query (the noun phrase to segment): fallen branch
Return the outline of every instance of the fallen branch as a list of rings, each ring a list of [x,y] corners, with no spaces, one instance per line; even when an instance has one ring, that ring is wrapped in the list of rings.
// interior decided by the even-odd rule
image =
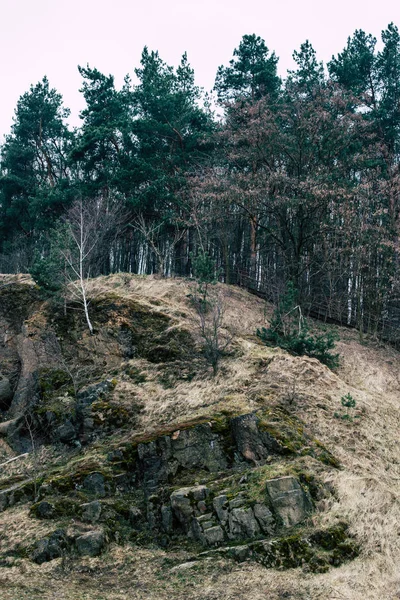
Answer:
[[[30,454],[28,453],[24,453],[20,455],[19,455],[8,460],[1,464],[0,463],[0,468],[3,467],[8,464],[21,458],[27,457]]]

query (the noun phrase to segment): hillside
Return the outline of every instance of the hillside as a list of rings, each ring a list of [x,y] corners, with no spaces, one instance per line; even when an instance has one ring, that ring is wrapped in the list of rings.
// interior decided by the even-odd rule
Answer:
[[[233,600],[242,599],[392,599],[400,597],[400,531],[398,426],[400,409],[399,353],[370,339],[361,345],[354,330],[340,328],[340,367],[335,373],[313,358],[291,356],[278,348],[266,348],[253,333],[267,322],[273,310],[260,299],[236,287],[217,284],[225,305],[224,328],[233,337],[216,377],[202,355],[198,321],[190,299],[194,286],[185,280],[123,275],[94,278],[90,290],[94,337],[88,334],[81,311],[49,305],[28,278],[2,278],[0,289],[0,581],[4,600],[27,598],[79,600],[165,599]],[[348,393],[357,401],[347,420],[340,399]]]

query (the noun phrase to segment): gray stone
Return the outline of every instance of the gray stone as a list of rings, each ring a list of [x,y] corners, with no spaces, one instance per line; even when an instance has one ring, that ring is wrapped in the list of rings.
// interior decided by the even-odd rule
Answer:
[[[229,502],[229,509],[231,510],[235,508],[239,508],[243,506],[244,505],[246,501],[246,497],[243,493],[239,493],[234,499]]]
[[[212,513],[207,513],[202,515],[198,517],[197,516],[197,521],[202,524],[211,520],[212,520],[213,516]]]
[[[266,484],[266,490],[274,509],[279,516],[284,526],[289,527],[293,526],[303,521],[312,510],[312,501],[304,491],[300,485],[297,479],[291,476],[287,476],[267,481]]]
[[[225,525],[228,520],[228,501],[226,495],[221,495],[214,498],[213,502],[213,506],[216,513],[220,522]]]
[[[181,467],[189,469],[196,468],[205,469],[211,472],[222,470],[226,468],[227,464],[226,458],[223,451],[219,436],[213,432],[210,424],[203,424],[192,428],[181,431],[178,436],[171,440],[172,455],[178,462]]]
[[[240,546],[229,547],[225,549],[228,551],[226,552],[229,557],[231,557],[239,562],[243,562],[248,558],[250,557],[251,551],[248,545],[242,545]]]
[[[92,473],[85,478],[83,482],[83,488],[88,492],[99,497],[105,497],[106,493],[105,488],[105,481],[104,476],[100,473],[94,472],[96,473]]]
[[[11,402],[13,397],[13,393],[9,379],[0,376],[0,408],[4,409],[8,408]]]
[[[147,523],[151,529],[158,529],[160,524],[160,500],[158,496],[154,494],[148,498],[147,507],[146,505],[147,511]]]
[[[123,461],[124,456],[122,451],[119,449],[117,449],[112,451],[107,454],[107,461],[114,463],[120,462]]]
[[[190,527],[188,531],[187,532],[188,537],[195,540],[199,541],[203,544],[207,543],[206,542],[204,535],[203,530],[201,523],[199,523],[197,518],[192,518],[190,522]]]
[[[178,470],[187,469],[203,469],[210,472],[223,471],[227,466],[227,461],[223,449],[220,436],[212,431],[212,427],[206,423],[191,428],[176,432],[172,435],[164,436],[147,443],[138,444],[138,469],[146,491],[151,492],[161,484],[167,482],[170,478],[175,476]]]
[[[104,548],[105,544],[105,539],[103,531],[91,531],[86,533],[81,536],[77,537],[75,541],[78,552],[81,556],[98,556]]]
[[[93,430],[95,425],[94,423],[94,419],[90,417],[87,417],[83,419],[83,426],[84,430],[92,431]]]
[[[205,500],[209,494],[209,492],[208,488],[204,485],[200,485],[190,488],[190,489],[189,493],[192,497],[195,502],[197,502]]]
[[[99,399],[106,397],[115,387],[115,383],[111,380],[106,380],[99,383],[90,385],[83,389],[78,392],[77,397],[78,407],[83,408],[90,405]]]
[[[206,541],[208,545],[215,545],[219,544],[223,542],[225,537],[222,529],[221,526],[217,525],[206,529],[204,532],[204,536]]]
[[[252,553],[250,545],[240,545],[231,547],[227,546],[223,547],[216,550],[211,550],[200,553],[199,555],[202,559],[211,560],[215,560],[215,557],[218,556],[226,557],[235,559],[239,562],[242,562],[246,560],[250,557]]]
[[[202,526],[203,531],[207,531],[206,530],[211,528],[215,526],[215,522],[213,520],[209,520],[207,521],[203,521],[201,524],[201,528]]]
[[[98,521],[101,515],[102,509],[101,503],[97,500],[87,503],[81,505],[82,513],[82,521],[93,523]]]
[[[67,539],[64,530],[57,530],[48,537],[42,539],[37,542],[31,556],[31,559],[38,564],[41,564],[62,556],[67,546]]]
[[[172,510],[180,524],[181,524],[186,532],[188,531],[190,526],[194,511],[190,501],[189,495],[191,488],[183,488],[173,492],[170,497],[170,501]]]
[[[266,432],[260,431],[258,426],[259,420],[255,414],[251,413],[233,418],[231,421],[232,434],[239,452],[246,460],[257,464],[264,461],[270,456],[271,452],[279,452],[280,448],[276,441]]]
[[[67,421],[55,429],[53,435],[54,439],[62,442],[67,444],[73,441],[77,438],[77,432],[74,426],[70,421]]]
[[[274,530],[275,522],[272,512],[265,505],[261,504],[256,504],[253,508],[254,515],[258,522],[263,532],[267,534],[272,534]]]
[[[166,533],[171,533],[173,529],[173,515],[171,507],[164,504],[161,508],[161,521],[163,529]]]
[[[51,519],[53,518],[55,513],[55,509],[54,505],[46,501],[41,501],[36,507],[35,512],[36,516],[43,519]]]
[[[113,482],[117,491],[121,493],[125,493],[129,491],[130,487],[130,483],[131,483],[129,475],[125,473],[120,473],[122,474],[118,474],[113,477]]]
[[[209,495],[209,491],[207,487],[203,485],[197,486],[178,489],[173,492],[170,497],[171,508],[177,519],[187,533],[190,528],[192,519],[195,514],[199,514],[197,508],[196,501],[202,501]]]
[[[235,508],[229,512],[229,527],[230,537],[249,538],[253,538],[260,533],[260,528],[254,516],[253,510],[250,508]]]
[[[197,507],[200,513],[205,514],[208,508],[206,504],[203,500],[202,500],[197,503]]]

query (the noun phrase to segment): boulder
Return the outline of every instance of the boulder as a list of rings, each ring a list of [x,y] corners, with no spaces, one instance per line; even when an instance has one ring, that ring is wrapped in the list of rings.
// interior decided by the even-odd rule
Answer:
[[[257,464],[266,460],[270,456],[272,452],[279,452],[280,448],[276,441],[266,432],[260,430],[258,426],[259,422],[259,418],[253,413],[251,413],[232,418],[231,422],[232,434],[238,451],[243,458],[248,461]]]
[[[305,492],[296,478],[289,476],[278,478],[266,482],[266,491],[274,510],[279,517],[284,527],[291,527],[303,521],[309,515],[313,508],[311,499]]]
[[[42,501],[36,505],[35,510],[35,514],[38,518],[45,519],[52,519],[55,515],[55,509],[54,505],[46,501]]]
[[[82,556],[98,556],[104,548],[105,544],[105,537],[103,531],[90,531],[76,538],[75,542],[78,552]]]
[[[105,485],[105,481],[104,477],[101,473],[95,472],[89,475],[85,478],[83,482],[83,486],[84,490],[93,495],[100,497],[106,497]]]
[[[273,514],[269,508],[262,504],[256,504],[253,508],[254,515],[261,528],[263,533],[271,535],[274,531],[275,527],[275,520]]]
[[[82,513],[82,521],[93,523],[98,521],[101,515],[102,509],[101,503],[97,500],[87,503],[81,505]]]
[[[48,537],[42,539],[37,542],[31,556],[31,559],[38,564],[41,564],[62,556],[67,547],[67,538],[64,530],[57,530]]]
[[[161,521],[163,530],[167,533],[171,533],[173,530],[173,515],[171,507],[164,504],[161,508]]]
[[[223,542],[225,538],[223,530],[220,525],[216,525],[208,528],[204,530],[204,536],[207,543],[209,546],[217,545]]]
[[[255,538],[260,532],[260,528],[256,519],[255,518],[252,508],[233,508],[229,513],[229,538]]]
[[[115,382],[112,380],[107,380],[94,384],[88,386],[82,390],[79,391],[77,395],[77,401],[78,409],[82,409],[87,406],[89,406],[96,401],[107,396],[115,387]]]
[[[53,431],[53,436],[52,436],[55,441],[59,441],[63,443],[68,444],[76,440],[77,436],[77,432],[75,426],[71,423],[72,422],[68,420],[63,423]]]
[[[212,513],[205,514],[207,504],[205,502],[209,495],[209,489],[203,485],[198,486],[183,488],[176,490],[170,495],[170,503],[173,514],[183,530],[190,537],[204,541],[203,534],[203,523],[212,520],[210,526],[219,525],[214,519]]]
[[[170,497],[170,501],[172,510],[178,521],[186,532],[189,530],[191,523],[192,518],[194,514],[194,507],[192,506],[191,499],[189,496],[192,488],[183,488],[173,492]]]
[[[222,494],[223,495],[216,496],[213,500],[213,506],[214,510],[218,517],[218,518],[222,525],[226,524],[228,520],[228,501],[226,495]]]
[[[138,444],[138,465],[140,475],[147,493],[153,493],[159,485],[165,483],[180,470],[185,469],[189,470],[198,469],[203,469],[210,472],[216,472],[224,470],[228,463],[223,448],[220,436],[213,432],[210,424],[206,423],[183,430],[179,430],[170,435],[162,436],[153,441]]]
[[[220,470],[224,470],[227,466],[227,461],[222,448],[220,437],[213,432],[210,425],[208,423],[178,432],[171,438],[171,444],[172,456],[179,464],[183,468],[191,469],[196,468],[204,469],[210,472],[215,472]]]

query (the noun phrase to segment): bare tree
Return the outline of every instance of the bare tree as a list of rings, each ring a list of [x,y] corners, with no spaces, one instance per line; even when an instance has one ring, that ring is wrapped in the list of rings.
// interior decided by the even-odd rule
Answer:
[[[159,275],[164,276],[167,271],[167,266],[176,246],[182,239],[186,232],[186,228],[180,230],[179,225],[175,226],[173,235],[168,234],[167,243],[163,248],[162,241],[162,231],[165,223],[161,222],[157,224],[147,222],[141,212],[130,224],[134,229],[140,233],[156,257],[157,265],[157,271]]]
[[[220,360],[226,350],[232,341],[232,337],[223,327],[225,308],[224,300],[220,293],[208,291],[205,298],[201,297],[194,298],[194,305],[198,318],[200,333],[203,340],[203,347],[205,356],[212,367],[214,377],[218,373]]]
[[[120,231],[125,219],[125,214],[119,202],[101,198],[85,200],[81,198],[74,202],[64,217],[64,243],[60,251],[65,263],[65,276],[67,285],[72,296],[82,307],[90,333],[93,334],[93,325],[90,318],[89,309],[90,301],[88,297],[88,282],[93,273],[93,268],[100,252],[102,245],[108,237]]]

